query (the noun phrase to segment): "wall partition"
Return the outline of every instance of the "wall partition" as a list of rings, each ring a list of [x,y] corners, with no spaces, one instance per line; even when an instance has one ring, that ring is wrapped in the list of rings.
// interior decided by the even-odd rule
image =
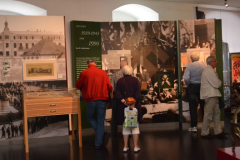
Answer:
[[[216,32],[215,20],[191,20],[187,21],[179,21],[180,39],[179,43],[181,50],[177,50],[177,30],[176,21],[156,21],[134,22],[90,22],[72,21],[71,24],[73,72],[75,75],[73,84],[74,85],[81,71],[87,68],[86,61],[89,57],[93,57],[97,58],[97,66],[107,72],[110,80],[113,74],[120,69],[120,61],[125,60],[133,69],[133,76],[138,78],[140,84],[147,81],[147,88],[141,91],[142,123],[152,123],[175,122],[179,122],[179,117],[183,112],[182,122],[189,122],[190,118],[188,104],[183,105],[183,109],[180,114],[178,102],[183,94],[181,90],[178,95],[178,81],[183,82],[181,75],[178,75],[178,69],[184,72],[184,68],[191,62],[189,57],[192,52],[200,52],[201,56],[201,61],[205,62],[206,57],[210,55],[217,55],[222,53],[216,51]],[[110,103],[107,106],[106,125],[110,125],[112,109]],[[85,115],[84,111],[85,107],[84,102],[81,102],[82,112],[83,119]],[[178,62],[178,55],[182,55],[179,57],[182,61]],[[221,66],[218,71],[222,71]]]

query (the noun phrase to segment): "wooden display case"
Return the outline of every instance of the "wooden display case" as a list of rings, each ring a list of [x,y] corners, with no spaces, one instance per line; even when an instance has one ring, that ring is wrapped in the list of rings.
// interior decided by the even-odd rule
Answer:
[[[25,150],[27,154],[29,151],[28,133],[28,129],[27,118],[30,117],[50,116],[71,114],[71,123],[72,131],[74,131],[74,123],[73,114],[78,114],[78,125],[79,143],[79,147],[82,147],[82,141],[81,120],[80,99],[80,97],[76,92],[75,90],[62,90],[58,91],[54,91],[28,92],[24,92],[23,95],[23,109],[24,111],[23,116],[24,134],[24,138]],[[76,133],[72,132],[72,140],[75,140],[75,134]]]

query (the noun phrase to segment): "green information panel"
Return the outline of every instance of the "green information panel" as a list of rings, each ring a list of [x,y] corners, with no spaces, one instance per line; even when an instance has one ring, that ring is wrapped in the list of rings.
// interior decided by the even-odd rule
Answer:
[[[90,58],[94,58],[96,60],[98,68],[102,68],[101,57],[101,38],[100,23],[98,22],[93,22],[75,21],[71,21],[71,34],[72,56],[72,61],[73,67],[72,65],[73,73],[73,86],[78,79],[80,72],[88,68],[87,64],[87,60]]]

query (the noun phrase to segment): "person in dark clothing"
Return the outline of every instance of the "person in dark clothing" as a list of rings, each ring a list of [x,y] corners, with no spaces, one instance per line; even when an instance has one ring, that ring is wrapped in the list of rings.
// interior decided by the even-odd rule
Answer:
[[[6,128],[4,124],[2,128],[1,127],[2,133],[2,138],[5,138],[5,132]]]
[[[7,130],[8,138],[12,138],[10,136],[10,127],[8,127]]]
[[[15,136],[18,137],[18,126],[16,124],[14,128],[15,130]]]
[[[118,116],[117,111],[117,100],[115,94],[115,90],[117,81],[124,76],[122,70],[118,70],[120,71],[116,72],[112,75],[111,82],[113,89],[112,104],[112,114],[111,127],[111,131],[112,137],[116,136],[117,134],[117,114]],[[127,63],[126,61],[125,61],[121,61],[120,66],[121,69],[128,64]]]
[[[12,137],[14,137],[14,132],[15,128],[14,130],[14,126],[15,125],[11,124],[11,129]]]
[[[23,135],[23,126],[22,122],[21,122],[18,127],[19,131],[20,131],[20,135]]]
[[[121,125],[123,124],[124,120],[124,111],[125,107],[127,107],[125,100],[125,99],[129,97],[133,97],[136,101],[135,107],[137,108],[138,112],[138,121],[140,124],[142,119],[141,108],[140,100],[141,98],[141,91],[140,84],[137,78],[131,76],[133,71],[131,66],[124,66],[122,70],[124,75],[124,77],[120,78],[117,83],[116,86],[116,90],[115,92],[118,104],[118,124]],[[125,94],[126,92],[126,96]]]

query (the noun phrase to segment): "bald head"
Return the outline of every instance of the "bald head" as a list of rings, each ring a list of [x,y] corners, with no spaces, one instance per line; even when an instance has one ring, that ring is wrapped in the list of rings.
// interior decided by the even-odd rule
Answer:
[[[121,61],[120,68],[122,68],[127,65],[127,62],[125,61]]]

